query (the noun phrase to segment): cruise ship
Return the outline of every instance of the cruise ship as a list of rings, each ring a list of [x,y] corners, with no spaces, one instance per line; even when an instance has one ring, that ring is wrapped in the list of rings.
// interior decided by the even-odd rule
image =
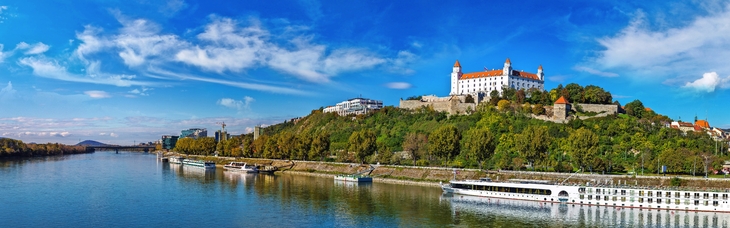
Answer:
[[[730,213],[730,205],[727,198],[730,194],[727,190],[723,191],[698,191],[674,189],[646,188],[622,186],[584,186],[555,184],[548,181],[516,179],[502,182],[494,181],[488,178],[483,178],[478,180],[453,180],[448,183],[441,185],[443,192],[448,193],[482,197],[510,199],[585,205],[647,209],[697,211]]]
[[[198,167],[206,169],[215,169],[216,167],[215,163],[210,161],[196,160],[185,159],[182,163],[187,166],[191,166]]]

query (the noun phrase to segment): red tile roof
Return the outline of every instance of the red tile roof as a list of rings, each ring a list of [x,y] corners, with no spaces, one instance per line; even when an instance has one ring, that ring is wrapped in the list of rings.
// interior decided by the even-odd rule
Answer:
[[[699,125],[694,125],[694,130],[697,131],[702,131],[702,127],[698,126]]]
[[[491,71],[479,72],[467,73],[463,74],[461,78],[459,79],[471,79],[487,77],[494,76],[501,76],[502,74],[502,70],[489,70]]]
[[[556,104],[571,104],[563,97],[565,96],[561,96],[555,103]]]
[[[542,65],[539,65],[538,70],[543,70],[543,69]]]
[[[461,66],[458,60],[457,59],[454,65],[454,67],[461,67]]]
[[[507,58],[505,63],[511,64],[511,62],[509,58]]]

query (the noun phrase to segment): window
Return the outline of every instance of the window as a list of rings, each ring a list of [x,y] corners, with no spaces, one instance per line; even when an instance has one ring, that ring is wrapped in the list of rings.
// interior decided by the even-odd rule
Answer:
[[[638,198],[638,202],[641,203],[645,202],[644,201],[644,198]]]
[[[719,205],[718,202],[719,201],[713,201],[713,206],[717,207]]]
[[[696,199],[700,198],[700,194],[699,193],[695,193],[694,196],[695,200]]]
[[[626,195],[626,190],[621,190],[621,195]]]
[[[652,197],[653,196],[652,191],[648,191],[647,194],[648,197]]]
[[[694,203],[694,205],[699,205],[699,200],[695,200]]]
[[[588,200],[592,200],[593,198],[593,196],[592,195],[588,195]]]
[[[685,198],[690,198],[690,193],[685,193]]]
[[[703,199],[708,199],[709,197],[709,193],[704,193],[703,195]]]
[[[644,196],[644,191],[639,191],[639,196]]]
[[[723,200],[727,200],[728,198],[728,194],[723,194],[722,196]]]
[[[667,198],[671,198],[671,192],[666,192],[665,197]]]
[[[716,194],[713,194],[713,199],[718,199],[718,194],[714,193]]]

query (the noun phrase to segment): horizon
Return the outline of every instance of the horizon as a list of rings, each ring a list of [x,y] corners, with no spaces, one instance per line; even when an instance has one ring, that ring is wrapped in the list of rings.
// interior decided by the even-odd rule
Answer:
[[[268,126],[308,115],[311,111],[356,97],[382,100],[385,106],[397,106],[400,98],[424,95],[448,96],[450,89],[450,72],[455,61],[459,61],[465,73],[498,68],[509,58],[514,69],[534,73],[540,65],[544,68],[546,90],[571,83],[601,86],[623,105],[637,99],[657,113],[681,121],[707,120],[712,127],[730,129],[730,107],[723,105],[730,94],[730,66],[724,62],[730,53],[730,2],[652,1],[633,3],[606,1],[579,2],[565,1],[521,3],[476,1],[463,3],[407,1],[357,2],[343,5],[333,1],[261,2],[217,2],[186,0],[115,2],[89,0],[76,2],[50,1],[42,3],[18,1],[0,2],[0,87],[0,137],[38,143],[55,142],[72,145],[84,140],[121,145],[159,140],[162,135],[179,135],[180,131],[191,128],[207,128],[211,134],[220,128],[219,122],[224,122],[230,135],[250,133],[256,125]]]

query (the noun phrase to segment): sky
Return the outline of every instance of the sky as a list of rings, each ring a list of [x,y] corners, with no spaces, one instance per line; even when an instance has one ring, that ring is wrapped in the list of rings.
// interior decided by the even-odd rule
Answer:
[[[501,67],[508,57],[514,69],[535,72],[540,64],[544,67],[546,89],[570,83],[601,86],[622,104],[638,99],[646,106],[675,120],[707,119],[713,127],[730,128],[730,91],[730,1],[583,1],[567,0],[545,1],[352,1],[311,1],[79,0],[75,1],[1,0],[0,5],[0,136],[38,143],[54,142],[72,144],[85,140],[124,145],[158,140],[161,135],[179,135],[182,129],[207,128],[210,136],[224,121],[229,134],[250,133],[255,125],[267,126],[307,115],[313,110],[357,97],[381,100],[388,106],[398,106],[399,99],[420,95],[448,96],[452,66],[457,59],[466,73]]]

